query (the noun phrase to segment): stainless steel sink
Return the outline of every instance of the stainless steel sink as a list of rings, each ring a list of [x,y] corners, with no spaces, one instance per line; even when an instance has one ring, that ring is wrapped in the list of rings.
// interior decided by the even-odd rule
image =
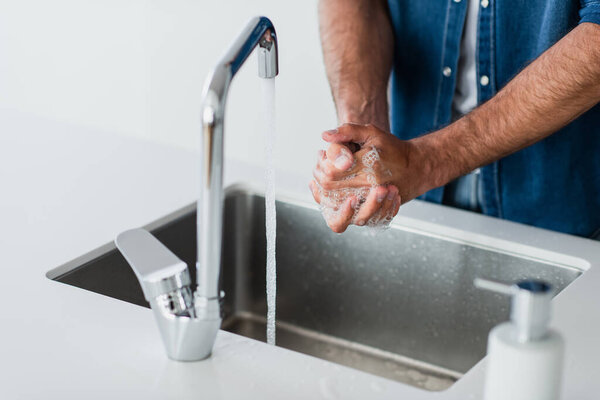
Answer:
[[[487,334],[493,326],[508,318],[509,299],[479,291],[473,287],[473,279],[478,276],[509,281],[524,278],[544,279],[562,290],[582,273],[579,269],[480,245],[397,225],[386,231],[375,234],[365,229],[354,228],[341,235],[330,232],[314,205],[281,200],[277,204],[277,345],[428,390],[443,390],[449,387],[485,355]],[[221,288],[226,292],[223,329],[264,342],[266,334],[264,197],[248,189],[233,186],[227,190]],[[148,308],[137,280],[129,266],[113,245],[109,244],[48,273],[49,278]],[[196,262],[195,207],[190,206],[147,226],[163,243],[191,267]]]

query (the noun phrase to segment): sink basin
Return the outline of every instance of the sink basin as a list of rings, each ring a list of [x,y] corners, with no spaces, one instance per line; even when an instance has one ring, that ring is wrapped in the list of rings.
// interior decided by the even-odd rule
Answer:
[[[474,237],[467,241],[468,233],[461,235],[461,240],[397,223],[386,231],[375,233],[367,229],[351,227],[343,236],[331,233],[314,205],[281,199],[277,204],[277,345],[286,348],[428,390],[438,391],[448,388],[485,355],[487,335],[491,328],[509,317],[509,298],[474,289],[473,280],[477,276],[510,281],[525,278],[543,279],[551,283],[560,291],[583,272],[578,268],[481,244]],[[239,186],[229,187],[226,196],[221,285],[226,294],[222,329],[262,341],[266,341],[265,253],[264,197],[255,191]],[[111,243],[46,274],[51,279],[142,306],[148,307],[133,271]],[[163,243],[190,266],[194,266],[196,253],[195,206],[191,205],[147,226]]]

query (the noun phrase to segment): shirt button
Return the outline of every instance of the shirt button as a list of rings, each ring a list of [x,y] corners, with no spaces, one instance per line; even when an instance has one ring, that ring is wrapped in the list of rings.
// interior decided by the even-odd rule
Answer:
[[[462,1],[460,0],[452,0],[456,3],[460,3]]]
[[[489,4],[489,0],[483,0],[481,1],[481,5],[483,8],[487,8]]]
[[[446,66],[447,67],[444,67],[442,72],[445,77],[450,77],[452,73],[452,72],[451,68]]]
[[[480,79],[480,83],[482,86],[486,86],[488,85],[490,81],[488,76],[486,75],[482,75]]]

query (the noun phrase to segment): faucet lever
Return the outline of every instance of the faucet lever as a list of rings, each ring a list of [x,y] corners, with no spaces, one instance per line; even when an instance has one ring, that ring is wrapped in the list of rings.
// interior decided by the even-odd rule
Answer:
[[[177,291],[190,285],[191,281],[187,265],[151,234],[143,229],[132,229],[119,234],[115,241],[117,247],[131,266],[141,285],[145,298],[149,302],[159,296]]]

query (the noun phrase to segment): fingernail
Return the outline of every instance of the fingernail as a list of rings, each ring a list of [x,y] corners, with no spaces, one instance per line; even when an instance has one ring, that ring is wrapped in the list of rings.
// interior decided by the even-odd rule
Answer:
[[[331,134],[336,134],[338,133],[338,129],[336,128],[337,129],[327,130],[326,133]]]
[[[390,201],[395,199],[393,198],[395,198],[397,194],[390,190],[390,191],[387,196],[387,200]]]
[[[356,224],[358,226],[364,226],[365,222],[364,220],[359,220],[361,221],[357,221]]]
[[[389,195],[385,192],[381,193],[378,193],[377,196],[377,202],[380,203],[386,198],[386,195],[389,199]]]
[[[334,162],[334,166],[338,169],[342,170],[347,168],[347,164],[351,161],[350,160],[345,154],[340,154],[335,160]]]
[[[358,200],[355,198],[353,198],[350,203],[352,208],[354,209],[356,208],[358,204]]]

